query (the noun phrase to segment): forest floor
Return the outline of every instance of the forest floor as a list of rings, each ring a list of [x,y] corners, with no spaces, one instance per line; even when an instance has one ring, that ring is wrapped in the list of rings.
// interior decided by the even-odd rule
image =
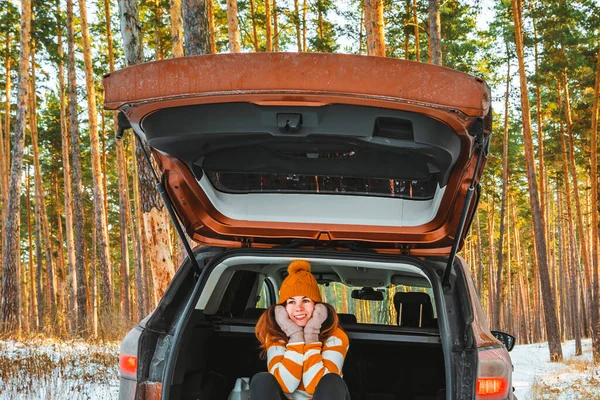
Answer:
[[[101,400],[118,398],[118,343],[92,344],[81,341],[57,341],[49,339],[38,339],[25,342],[6,340],[0,341],[0,399],[12,399]],[[519,400],[530,400],[579,399],[583,400],[600,399],[600,366],[593,365],[591,354],[591,340],[583,340],[583,356],[574,356],[575,348],[573,340],[562,344],[566,362],[550,364],[547,343],[516,346],[511,355],[515,368],[513,379],[516,394]]]

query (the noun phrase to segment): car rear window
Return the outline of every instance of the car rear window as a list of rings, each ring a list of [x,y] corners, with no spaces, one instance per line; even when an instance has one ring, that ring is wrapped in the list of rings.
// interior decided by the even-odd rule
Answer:
[[[437,181],[432,176],[425,180],[384,179],[361,177],[354,177],[273,173],[268,174],[264,173],[207,172],[206,175],[215,189],[222,192],[236,194],[261,193],[301,193],[320,194],[361,195],[387,197],[417,200],[429,200],[433,198],[437,187]]]

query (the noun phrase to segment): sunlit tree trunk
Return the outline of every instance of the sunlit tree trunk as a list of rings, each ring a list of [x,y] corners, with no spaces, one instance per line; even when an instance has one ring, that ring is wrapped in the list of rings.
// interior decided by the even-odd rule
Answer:
[[[240,36],[238,18],[238,11],[237,0],[227,0],[227,9],[228,27],[229,49],[231,53],[240,53]],[[296,7],[297,5],[297,0],[296,1]]]
[[[89,279],[91,283],[91,297],[90,301],[91,307],[91,320],[92,336],[97,338],[98,334],[98,322],[99,318],[98,301],[98,295],[97,266],[97,232],[96,234],[97,227],[94,225],[92,225],[92,243],[91,258],[89,266]]]
[[[419,29],[419,25],[417,13],[417,0],[413,0],[413,4],[412,8],[413,18],[414,29],[415,39],[415,47],[416,61],[421,61],[420,50]]]
[[[600,96],[600,46],[597,57],[594,97],[591,120],[591,145],[590,164],[591,168],[590,172],[591,190],[591,245],[593,276],[593,289],[594,294],[592,306],[593,343],[593,358],[596,363],[600,363],[600,287],[599,264],[599,245],[598,240],[599,236],[598,227],[598,162],[597,154],[598,146],[598,120]]]
[[[57,224],[57,238],[58,242],[57,247],[54,251],[58,256],[56,257],[57,261],[56,265],[57,291],[57,308],[62,318],[59,319],[59,328],[61,333],[71,332],[70,325],[71,318],[67,311],[68,296],[67,283],[67,275],[65,266],[64,237],[62,223],[63,208],[60,201],[60,197],[58,181],[58,175],[53,173],[53,179],[56,215],[55,216]]]
[[[494,295],[494,307],[495,311],[491,317],[492,325],[495,329],[501,329],[500,322],[499,307],[502,303],[501,293],[502,287],[502,271],[505,260],[504,255],[504,242],[505,220],[507,196],[508,178],[508,147],[509,125],[509,115],[510,83],[511,79],[510,72],[510,57],[507,58],[507,73],[505,97],[504,122],[503,150],[502,157],[502,181],[501,202],[500,217],[499,240],[497,252],[496,285]]]
[[[365,20],[365,27],[367,42],[367,54],[377,56],[385,56],[384,18],[383,17],[383,0],[363,0],[363,5]]]
[[[294,0],[294,12],[293,16],[296,32],[297,51],[299,52],[303,51],[302,42],[302,37],[301,33],[302,31],[301,26],[301,22],[299,6],[299,2],[298,0]]]
[[[165,55],[165,50],[162,46],[162,42],[160,26],[162,18],[162,7],[161,0],[154,0],[154,23],[155,27],[154,31],[155,53],[155,60],[160,60],[164,59]]]
[[[127,221],[127,211],[130,207],[127,173],[127,167],[125,161],[123,142],[122,140],[116,140],[117,170],[119,198],[119,214],[120,232],[121,254],[121,272],[122,276],[121,295],[122,310],[123,314],[129,318],[131,314],[130,299],[130,293],[129,270],[130,269],[129,258],[128,235],[129,233]],[[114,51],[112,41],[112,28],[110,18],[110,4],[109,0],[104,0],[105,20],[106,33],[108,45],[107,50],[108,54],[109,72],[114,71]],[[117,118],[117,112],[113,112],[113,125],[116,130],[118,125]]]
[[[0,312],[1,330],[8,332],[19,331],[20,311],[20,248],[19,244],[20,234],[19,224],[20,220],[20,200],[23,166],[23,156],[29,89],[30,30],[31,22],[31,0],[21,0],[21,29],[17,112],[13,140],[11,159],[10,177],[5,217],[3,224],[5,228],[5,236],[3,249],[2,270],[2,290]]]
[[[272,13],[273,17],[273,47],[275,52],[279,51],[279,32],[278,17],[278,13],[277,4],[276,0],[273,0],[273,9]]]
[[[523,131],[527,177],[529,189],[529,197],[533,220],[533,226],[535,246],[540,275],[540,281],[542,289],[542,298],[544,306],[545,324],[550,354],[550,360],[554,362],[561,361],[563,358],[556,312],[556,307],[549,278],[546,244],[545,230],[540,208],[538,188],[535,171],[529,102],[528,96],[527,79],[525,72],[524,47],[523,42],[521,13],[522,7],[521,0],[512,0],[512,5],[517,53],[519,64],[520,85],[523,122]]]
[[[135,219],[132,219],[134,227],[133,231],[139,238],[136,249],[138,258],[135,267],[136,286],[138,303],[138,319],[143,319],[148,311],[149,306],[148,295],[149,297],[147,282],[145,275],[147,273],[146,262],[147,247],[145,237],[142,226],[142,214],[140,204],[139,180],[134,178],[138,176],[138,170],[136,152],[137,142],[133,138],[132,143],[132,157],[133,185],[134,205]]]
[[[171,47],[172,57],[181,57],[184,55],[183,42],[182,11],[181,0],[170,0],[170,9],[171,31],[171,36],[172,42]]]
[[[269,52],[273,52],[272,31],[272,24],[271,7],[270,0],[265,0],[265,17],[266,51]]]
[[[578,179],[575,161],[573,129],[573,124],[571,114],[571,110],[569,89],[566,75],[563,71],[562,78],[562,86],[564,93],[564,101],[568,138],[568,157],[572,182],[574,187],[572,187],[575,205],[577,234],[579,240],[581,256],[583,261],[586,290],[586,300],[590,310],[589,316],[591,314],[592,298],[593,292],[592,274],[587,244],[587,237],[583,223],[581,207],[581,199],[579,193]]]
[[[31,219],[31,197],[29,169],[27,167],[26,180],[25,178],[26,186],[26,200],[27,214],[28,243],[29,255],[28,259],[29,291],[29,299],[30,297],[28,313],[29,313],[31,320],[31,327],[34,329],[39,329],[39,319],[40,315],[37,308],[37,297],[35,279],[33,257],[33,239]]]
[[[477,239],[477,261],[478,269],[477,289],[480,299],[482,295],[483,277],[483,260],[481,234],[480,222],[479,217],[479,212],[477,212],[476,217]]]
[[[67,0],[67,18],[69,55],[68,64],[69,99],[69,109],[71,145],[72,177],[72,182],[74,218],[75,229],[74,233],[75,247],[75,260],[76,286],[77,300],[76,304],[77,314],[77,332],[81,333],[85,331],[87,326],[87,283],[85,271],[84,222],[82,191],[82,177],[79,128],[77,106],[78,102],[77,95],[76,68],[75,45],[74,33],[75,29],[73,14],[73,4],[72,0]]]
[[[91,48],[85,0],[79,0],[83,49],[84,56],[88,112],[90,142],[93,188],[94,218],[96,226],[98,258],[102,283],[102,309],[103,317],[110,317],[113,311],[114,297],[112,277],[112,264],[109,251],[108,228],[106,222],[107,211],[104,207],[104,195],[102,179],[97,114],[96,93],[93,78],[93,65],[91,55]]]
[[[45,252],[46,266],[46,284],[48,294],[47,303],[48,310],[53,318],[56,316],[56,294],[55,290],[56,286],[54,272],[53,254],[50,239],[44,190],[42,180],[40,163],[39,158],[37,116],[36,81],[35,56],[35,46],[31,51],[31,70],[30,123],[30,130],[32,143],[32,147],[34,170],[35,194],[35,206],[39,221],[38,229],[40,229]]]
[[[495,212],[495,205],[494,198],[490,196],[489,200],[488,209],[487,227],[488,229],[489,251],[488,274],[488,294],[487,298],[488,304],[488,319],[491,320],[495,311],[496,306],[494,302],[495,297],[494,293],[495,287],[495,276],[494,272],[495,258],[495,222],[494,218]]]
[[[3,217],[5,216],[4,212],[7,207],[8,199],[9,181],[10,177],[9,172],[11,164],[10,148],[11,116],[11,104],[10,100],[12,91],[11,64],[12,57],[8,56],[5,59],[5,107],[4,136],[4,140],[0,143],[0,147],[2,147],[3,163],[6,173],[0,177],[0,182],[3,194]],[[11,38],[11,33],[7,30],[6,34],[5,51],[6,56],[10,54]],[[3,232],[5,232],[4,225],[3,226]],[[2,239],[4,244],[4,236]]]
[[[302,29],[302,41],[303,45],[302,47],[304,52],[308,51],[307,50],[307,10],[308,12],[307,0],[303,0],[303,8]]]
[[[254,0],[249,0],[250,8],[250,12],[252,27],[253,34],[252,39],[253,37],[253,43],[254,51],[257,52],[259,51],[258,37],[256,20],[255,5]]]
[[[438,65],[442,65],[441,44],[441,30],[439,6],[439,0],[429,0],[429,55],[429,59],[432,64]]]
[[[60,1],[57,1],[56,6],[57,29],[58,51],[58,59],[57,63],[59,90],[60,114],[62,162],[64,189],[63,187],[65,226],[67,258],[67,275],[69,278],[69,284],[68,309],[70,314],[68,319],[69,323],[76,321],[77,317],[77,307],[76,298],[77,284],[75,270],[75,243],[73,229],[73,207],[72,192],[70,151],[70,135],[66,117],[65,102],[66,95],[65,88],[63,65],[62,32]],[[76,324],[72,323],[72,329]]]
[[[213,0],[207,0],[207,6],[208,10],[207,13],[208,17],[209,35],[209,43],[210,53],[213,54],[217,53],[216,46],[216,41],[215,36],[216,36],[214,19],[213,4]]]

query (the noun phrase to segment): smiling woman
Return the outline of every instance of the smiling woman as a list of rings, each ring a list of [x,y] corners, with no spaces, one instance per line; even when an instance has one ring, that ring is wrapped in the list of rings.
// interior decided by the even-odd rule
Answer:
[[[288,275],[281,285],[278,302],[262,314],[256,326],[256,335],[266,356],[268,372],[262,372],[255,375],[251,381],[250,392],[251,399],[339,399],[350,399],[347,385],[341,377],[343,364],[349,347],[348,336],[338,325],[338,318],[334,308],[322,301],[317,281],[310,271],[310,264],[302,259],[291,262],[288,268]]]

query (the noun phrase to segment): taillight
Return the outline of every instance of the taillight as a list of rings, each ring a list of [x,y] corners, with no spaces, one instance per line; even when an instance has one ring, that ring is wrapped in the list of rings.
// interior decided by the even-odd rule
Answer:
[[[476,399],[487,400],[498,400],[507,399],[511,384],[512,366],[509,356],[504,348],[495,348],[493,349],[482,349],[478,350],[478,369],[476,387]]]
[[[120,375],[125,378],[135,380],[137,379],[137,371],[138,361],[137,357],[138,353],[138,345],[142,330],[137,326],[129,331],[120,345],[119,368]]]

